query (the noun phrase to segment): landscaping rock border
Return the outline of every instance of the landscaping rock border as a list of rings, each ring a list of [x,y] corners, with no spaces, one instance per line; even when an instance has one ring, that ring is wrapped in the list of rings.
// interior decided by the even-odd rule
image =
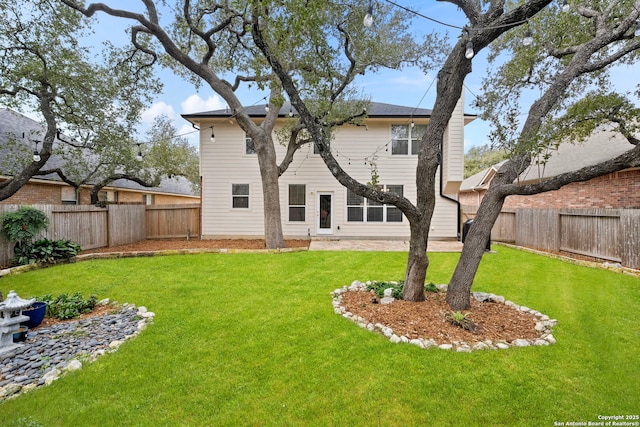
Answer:
[[[502,297],[491,293],[477,292],[472,293],[473,298],[481,302],[491,302],[503,304],[513,309],[533,315],[537,319],[535,328],[541,335],[535,339],[516,339],[510,342],[504,341],[495,342],[488,340],[469,343],[462,341],[447,343],[438,345],[434,339],[410,339],[405,336],[397,336],[390,327],[378,323],[374,324],[361,317],[348,312],[342,305],[342,295],[347,292],[369,292],[370,281],[363,283],[355,279],[350,285],[335,290],[331,293],[334,312],[354,322],[359,326],[370,331],[378,333],[388,338],[392,343],[407,343],[416,345],[424,349],[438,348],[445,350],[453,350],[459,352],[469,352],[477,350],[497,350],[515,347],[540,346],[545,346],[556,343],[553,333],[553,328],[559,321],[525,306],[521,306]],[[437,285],[439,291],[447,291],[447,284]]]
[[[74,371],[82,368],[83,364],[95,361],[99,356],[116,351],[125,341],[135,337],[151,323],[155,315],[144,307],[124,303],[115,313],[101,316],[95,316],[76,321],[60,323],[47,327],[37,329],[28,333],[25,343],[0,360],[0,401],[12,398],[41,386],[49,385],[66,372]],[[112,304],[106,299],[97,303],[101,305]]]

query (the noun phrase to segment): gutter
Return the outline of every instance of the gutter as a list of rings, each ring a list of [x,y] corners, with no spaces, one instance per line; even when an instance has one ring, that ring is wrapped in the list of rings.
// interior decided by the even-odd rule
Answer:
[[[453,198],[443,193],[443,147],[441,142],[440,146],[439,159],[439,193],[440,197],[452,202],[457,205],[457,241],[461,241],[461,230],[460,232],[461,224],[461,205],[459,200]]]

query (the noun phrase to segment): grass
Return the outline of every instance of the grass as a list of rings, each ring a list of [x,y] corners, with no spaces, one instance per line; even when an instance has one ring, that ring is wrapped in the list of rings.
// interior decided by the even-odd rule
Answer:
[[[305,252],[275,255],[257,254],[212,254],[94,261],[58,266],[0,279],[2,290],[14,289],[22,296],[78,291],[144,306],[156,313],[155,322],[137,338],[124,344],[118,351],[65,376],[53,384],[0,404],[3,426],[36,425],[51,426],[182,426],[205,425],[228,426],[282,426],[551,425],[555,422],[598,421],[598,415],[639,414],[640,280],[634,277],[582,267],[500,246],[497,254],[486,254],[473,290],[493,292],[559,319],[553,346],[465,354],[394,344],[333,313],[329,292],[356,279],[402,280],[406,256],[400,253],[335,252]],[[458,254],[432,254],[428,281],[447,283]]]

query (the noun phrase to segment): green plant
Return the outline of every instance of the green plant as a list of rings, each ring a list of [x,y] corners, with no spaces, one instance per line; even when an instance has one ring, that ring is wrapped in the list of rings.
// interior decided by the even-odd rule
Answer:
[[[425,284],[425,292],[437,293],[439,290],[436,285],[432,282]]]
[[[468,313],[463,313],[460,311],[452,311],[445,314],[445,319],[449,322],[454,325],[470,331],[475,333],[477,326],[471,319]]]
[[[46,317],[52,318],[56,318],[64,320],[77,317],[81,314],[91,312],[96,304],[96,297],[92,295],[92,296],[85,300],[80,292],[69,295],[64,293],[55,298],[50,294],[45,295],[36,299],[39,301],[43,301],[47,303],[47,308]]]
[[[0,228],[0,235],[10,241],[16,242],[20,246],[31,241],[36,235],[47,228],[49,221],[47,216],[41,211],[29,206],[22,206],[17,211],[11,212],[6,212],[0,216],[0,220],[2,224]]]
[[[398,299],[402,299],[404,281],[400,280],[401,281],[383,281],[381,282],[377,281],[373,281],[368,284],[367,289],[376,293],[380,298],[384,297],[384,291],[389,288],[393,288],[392,297]]]
[[[14,254],[13,265],[24,265],[41,262],[52,263],[58,260],[70,258],[77,255],[80,250],[80,245],[69,240],[58,240],[54,241],[47,239],[42,239],[30,244],[25,244],[14,249]]]

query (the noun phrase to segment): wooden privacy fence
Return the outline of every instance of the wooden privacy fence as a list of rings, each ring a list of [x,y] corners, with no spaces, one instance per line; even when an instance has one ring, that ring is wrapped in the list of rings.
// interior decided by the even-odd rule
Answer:
[[[146,239],[200,237],[200,204],[186,204],[184,205],[110,205],[105,208],[82,205],[31,205],[46,214],[49,219],[49,228],[35,239],[46,238],[53,240],[66,239],[79,243],[84,250],[135,243]],[[0,237],[0,265],[7,265],[12,258],[14,242],[7,242]],[[0,205],[0,213],[17,210],[21,205]]]
[[[563,252],[592,257],[617,262],[626,267],[640,269],[640,209],[517,209],[502,212],[496,222],[492,230],[492,240],[513,243],[517,245],[552,252]],[[466,216],[471,219],[475,216],[475,209],[467,209]]]

